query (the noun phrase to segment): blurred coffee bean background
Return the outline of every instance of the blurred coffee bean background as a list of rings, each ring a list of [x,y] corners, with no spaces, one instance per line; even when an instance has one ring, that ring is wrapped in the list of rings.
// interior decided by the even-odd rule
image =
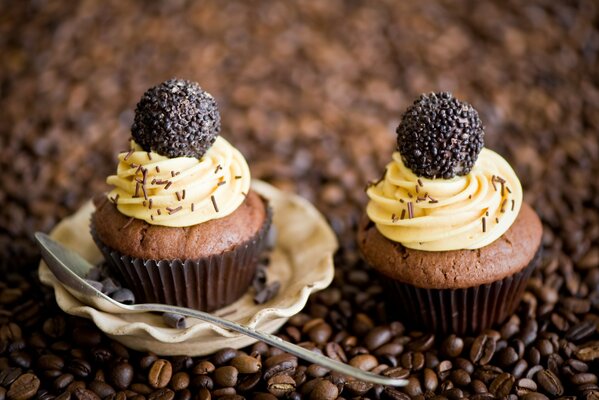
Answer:
[[[526,188],[528,200],[534,203],[548,225],[569,230],[563,245],[580,257],[599,235],[597,180],[599,101],[597,57],[599,48],[598,9],[596,1],[488,1],[476,2],[388,1],[370,2],[348,1],[179,1],[157,2],[131,1],[2,1],[0,5],[0,252],[2,266],[11,270],[35,266],[37,255],[31,239],[36,230],[47,231],[96,193],[107,189],[103,179],[114,170],[116,153],[126,147],[135,104],[147,88],[172,77],[196,80],[217,98],[223,118],[222,134],[240,148],[249,160],[253,175],[315,201],[351,249],[356,212],[366,199],[361,189],[369,179],[375,179],[396,145],[394,131],[403,110],[422,92],[447,90],[476,107],[485,125],[487,146],[504,153],[516,168]],[[584,228],[577,233],[569,231],[572,226]]]

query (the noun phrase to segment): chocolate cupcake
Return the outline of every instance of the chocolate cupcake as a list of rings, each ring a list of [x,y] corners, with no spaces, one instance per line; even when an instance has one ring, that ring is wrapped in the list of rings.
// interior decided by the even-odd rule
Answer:
[[[249,168],[242,154],[220,135],[220,117],[215,100],[196,83],[183,80],[172,79],[148,90],[137,105],[132,131],[131,149],[119,154],[117,172],[106,179],[114,187],[111,191],[94,199],[96,208],[91,221],[92,236],[114,271],[134,292],[138,301],[163,303],[190,307],[205,311],[212,311],[232,303],[245,293],[250,285],[261,253],[265,247],[266,235],[271,223],[271,212],[266,201],[251,190]]]
[[[515,311],[538,257],[541,245],[542,225],[536,213],[523,202],[521,185],[514,171],[502,157],[483,146],[484,130],[477,112],[468,104],[457,100],[449,93],[432,93],[420,97],[404,114],[397,130],[398,138],[397,148],[381,179],[367,187],[369,202],[358,230],[358,245],[364,258],[379,274],[386,289],[391,313],[409,313],[412,321],[440,333],[474,333],[501,322]]]

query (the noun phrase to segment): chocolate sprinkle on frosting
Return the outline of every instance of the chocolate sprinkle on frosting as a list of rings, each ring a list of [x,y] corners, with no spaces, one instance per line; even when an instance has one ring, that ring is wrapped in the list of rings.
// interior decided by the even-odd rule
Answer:
[[[211,199],[215,212],[219,212],[219,210],[214,195],[211,195]]]
[[[151,88],[144,93],[136,108],[134,121],[131,130],[135,142],[148,152],[152,151],[170,158],[185,156],[190,157],[201,158],[214,142],[220,131],[220,116],[216,101],[196,83],[187,80],[171,79]]]
[[[470,104],[455,99],[451,93],[447,92],[423,94],[405,112],[397,129],[397,149],[400,153],[405,164],[409,168],[419,177],[451,179],[457,175],[467,175],[474,165],[484,143],[483,138],[484,134],[483,127],[477,112]]]

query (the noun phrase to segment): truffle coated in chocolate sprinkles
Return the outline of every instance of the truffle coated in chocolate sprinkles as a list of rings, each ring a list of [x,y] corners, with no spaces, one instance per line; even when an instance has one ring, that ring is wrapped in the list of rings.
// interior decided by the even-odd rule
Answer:
[[[450,179],[458,175],[467,175],[474,165],[479,153],[483,146],[483,127],[476,110],[469,104],[455,99],[451,93],[447,92],[423,94],[405,112],[397,129],[397,148],[405,165],[420,177]]]
[[[177,157],[190,157],[201,158],[214,142],[220,131],[220,116],[216,102],[212,96],[201,88],[197,83],[180,79],[170,79],[146,91],[136,107],[134,120],[131,130],[135,142],[148,152],[153,151],[161,155],[172,158]]]

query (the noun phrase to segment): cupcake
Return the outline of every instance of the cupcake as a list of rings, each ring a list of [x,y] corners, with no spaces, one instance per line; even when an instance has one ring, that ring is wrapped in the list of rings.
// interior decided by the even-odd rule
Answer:
[[[271,222],[271,214],[267,202],[250,188],[250,171],[242,154],[220,135],[220,115],[214,98],[196,83],[184,80],[172,79],[148,90],[137,104],[131,134],[130,149],[119,154],[116,174],[109,176],[106,182],[113,187],[109,194],[97,196],[94,200],[96,208],[91,219],[92,236],[107,260],[112,271],[132,289],[138,301],[163,303],[189,307],[205,311],[212,311],[232,303],[247,291],[255,273]]]
[[[538,257],[541,246],[542,226],[537,214],[523,200],[522,187],[513,169],[500,155],[484,147],[484,130],[478,114],[472,106],[456,99],[449,93],[433,93],[421,96],[405,112],[397,129],[397,148],[382,177],[367,187],[368,204],[358,230],[358,245],[364,260],[380,275],[388,300],[389,311],[396,316],[409,316],[410,321],[439,333],[475,333],[503,321],[515,311]]]

